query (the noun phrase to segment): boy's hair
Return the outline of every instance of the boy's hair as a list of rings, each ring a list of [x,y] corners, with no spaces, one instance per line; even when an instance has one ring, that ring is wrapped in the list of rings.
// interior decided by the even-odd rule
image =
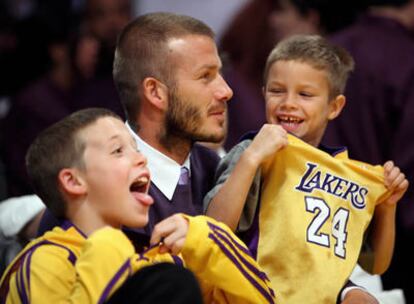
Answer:
[[[113,77],[127,118],[130,125],[136,129],[139,129],[135,121],[140,109],[140,88],[139,84],[147,77],[153,77],[163,82],[169,86],[174,86],[174,66],[172,61],[169,57],[167,45],[168,41],[173,38],[178,38],[190,35],[200,35],[209,37],[214,40],[214,33],[206,24],[194,18],[187,16],[168,13],[153,13],[140,16],[126,26],[118,38],[113,67]]]
[[[278,61],[297,61],[309,64],[316,69],[326,71],[329,85],[329,98],[330,100],[340,94],[343,94],[349,74],[354,68],[354,61],[351,55],[344,49],[338,46],[332,44],[328,41],[320,36],[316,35],[295,35],[279,42],[269,55],[266,63],[264,75],[264,83],[267,83],[269,71],[272,65]]]
[[[98,108],[90,108],[75,112],[47,128],[40,133],[30,146],[26,154],[26,165],[29,178],[36,193],[56,217],[63,217],[65,214],[65,201],[59,187],[58,178],[59,173],[62,169],[67,168],[75,167],[82,170],[86,168],[83,161],[83,155],[86,144],[79,135],[81,131],[103,117],[113,117],[122,121],[120,117],[109,110]]]

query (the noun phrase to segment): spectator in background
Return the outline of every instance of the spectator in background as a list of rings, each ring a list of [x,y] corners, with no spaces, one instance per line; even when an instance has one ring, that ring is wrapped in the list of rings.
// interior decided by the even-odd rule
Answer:
[[[233,19],[227,29],[223,34],[219,46],[220,50],[222,54],[224,67],[223,72],[225,78],[234,93],[232,100],[229,104],[228,109],[228,132],[225,147],[228,151],[234,145],[239,142],[240,137],[248,131],[259,129],[266,121],[264,109],[264,101],[262,93],[262,73],[266,60],[268,54],[275,44],[275,34],[270,27],[268,22],[270,14],[275,8],[278,1],[270,0],[254,0],[248,2]]]
[[[104,76],[111,75],[112,71],[112,65],[117,36],[131,19],[131,4],[130,0],[87,0],[85,6],[84,17],[81,26],[84,32],[91,35],[99,41],[100,45],[99,60],[99,64],[97,67],[97,74]]]
[[[93,67],[93,76],[85,80],[83,84],[77,87],[76,97],[74,101],[76,109],[81,109],[87,107],[103,107],[108,108],[123,117],[122,112],[122,107],[112,77],[112,66],[117,36],[130,20],[132,8],[130,0],[86,0],[83,15],[80,26],[80,31],[85,35],[97,41],[97,48],[95,62],[96,63]],[[80,46],[91,55],[91,45],[84,45]],[[82,69],[81,61],[79,63],[76,68]],[[90,62],[91,56],[86,59]],[[78,72],[83,72],[79,69]]]
[[[24,156],[30,143],[39,132],[58,120],[79,109],[90,107],[105,107],[121,115],[123,111],[112,79],[112,64],[116,35],[129,20],[130,16],[130,5],[129,0],[88,0],[85,5],[85,12],[80,23],[73,24],[63,8],[69,8],[72,1],[65,1],[58,5],[55,1],[41,0],[38,5],[38,10],[33,18],[36,27],[24,27],[30,35],[31,44],[36,45],[40,43],[39,52],[30,56],[30,62],[39,66],[35,71],[36,77],[30,77],[30,81],[13,97],[10,112],[5,119],[3,127],[8,132],[4,134],[3,155],[7,184],[8,196],[16,196],[33,193],[28,182],[24,165]],[[59,12],[60,19],[51,12]],[[29,45],[24,51],[32,50]],[[74,19],[79,21],[76,15],[72,15]]]
[[[38,60],[45,58],[42,68],[46,70],[33,80],[13,97],[10,111],[6,117],[4,123],[3,130],[7,130],[4,135],[4,142],[3,146],[9,195],[19,195],[33,193],[27,181],[24,163],[24,156],[27,148],[39,131],[71,112],[71,80],[67,50],[67,38],[68,32],[65,27],[51,26],[39,20],[39,27],[31,30],[33,36],[39,39],[39,43],[43,43],[43,52],[38,56]]]
[[[346,92],[348,102],[341,117],[328,127],[324,143],[347,145],[351,152],[349,156],[373,163],[380,163],[392,158],[412,183],[414,179],[414,131],[412,122],[414,115],[414,42],[413,38],[414,22],[414,1],[406,0],[378,1],[372,0],[370,9],[350,27],[333,35],[332,40],[346,48],[355,58],[357,68],[349,80]],[[412,274],[414,270],[414,260],[408,247],[414,238],[414,189],[411,185],[397,210],[397,234],[394,258],[390,268],[383,277],[385,288],[402,287],[408,303],[414,303],[414,291],[412,287]]]

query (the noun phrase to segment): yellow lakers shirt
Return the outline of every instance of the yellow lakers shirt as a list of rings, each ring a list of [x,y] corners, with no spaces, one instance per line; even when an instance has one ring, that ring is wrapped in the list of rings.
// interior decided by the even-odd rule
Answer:
[[[257,262],[267,272],[274,288],[278,289],[278,303],[335,303],[338,293],[348,278],[356,264],[362,243],[364,232],[370,222],[376,205],[384,199],[387,194],[383,179],[383,168],[348,159],[346,150],[333,156],[305,143],[296,137],[289,135],[289,146],[275,154],[274,158],[262,168],[262,185],[257,227]]]
[[[266,275],[261,270],[245,246],[226,226],[206,217],[186,217],[190,223],[186,240],[180,256],[173,256],[167,253],[161,255],[156,246],[139,254],[135,253],[132,245],[125,235],[119,230],[108,227],[99,230],[87,237],[73,225],[68,223],[54,229],[29,244],[7,269],[0,282],[0,303],[104,303],[127,278],[143,267],[160,262],[168,262],[182,264],[194,272],[200,283],[204,298],[206,303],[274,303],[275,296]]]

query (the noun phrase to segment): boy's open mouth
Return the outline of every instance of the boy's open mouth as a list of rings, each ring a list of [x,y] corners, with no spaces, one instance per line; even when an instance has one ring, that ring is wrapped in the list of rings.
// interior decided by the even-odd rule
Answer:
[[[277,116],[279,123],[294,124],[298,124],[304,121],[302,120],[304,119],[297,118],[297,117],[282,115],[278,116]]]
[[[286,131],[294,133],[297,130],[300,125],[304,120],[300,118],[288,115],[279,115],[277,116],[278,124],[282,126]]]
[[[148,176],[141,176],[138,178],[131,184],[130,189],[131,192],[147,193],[149,185],[149,181],[150,181]]]

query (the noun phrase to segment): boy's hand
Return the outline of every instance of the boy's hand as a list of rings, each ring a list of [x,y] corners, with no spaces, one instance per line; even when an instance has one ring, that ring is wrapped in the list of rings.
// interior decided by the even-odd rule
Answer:
[[[187,220],[183,216],[179,214],[174,215],[169,217],[160,222],[155,226],[151,237],[150,244],[153,245],[160,244],[160,253],[168,252],[175,255],[179,253],[184,245],[188,230],[189,225]]]
[[[392,161],[387,161],[384,165],[384,181],[385,185],[392,193],[391,195],[384,203],[391,206],[395,205],[402,197],[408,188],[409,184],[408,180],[406,179],[404,174],[400,170]]]
[[[250,145],[246,150],[249,154],[249,158],[256,161],[259,165],[265,160],[276,152],[288,145],[287,133],[280,125],[268,124],[264,124]]]

